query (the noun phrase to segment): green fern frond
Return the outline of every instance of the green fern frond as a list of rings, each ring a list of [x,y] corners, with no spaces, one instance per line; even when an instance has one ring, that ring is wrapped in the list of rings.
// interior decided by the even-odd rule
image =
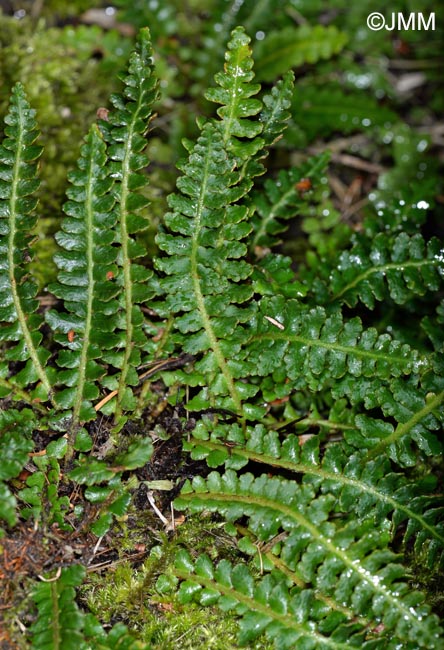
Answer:
[[[29,409],[23,409],[19,411],[15,409],[1,410],[0,411],[0,456],[1,460],[0,471],[0,519],[6,522],[11,527],[17,522],[17,514],[16,510],[17,499],[6,482],[18,476],[28,460],[29,454],[33,449],[32,433],[37,424],[33,412]]]
[[[122,473],[133,470],[146,464],[152,456],[153,446],[150,437],[140,436],[129,443],[128,448],[115,456],[113,466],[108,462],[86,455],[80,457],[75,467],[69,474],[70,479],[79,484],[88,486],[85,490],[85,498],[98,509],[95,520],[91,527],[91,531],[98,537],[105,535],[113,521],[113,517],[124,517],[131,500],[131,491],[134,487],[134,481],[130,478],[126,481],[122,480]]]
[[[306,161],[303,165],[286,170],[280,170],[276,181],[270,179],[266,180],[261,191],[256,191],[251,195],[256,211],[252,219],[254,231],[251,246],[252,250],[257,246],[270,246],[279,242],[277,235],[283,232],[288,227],[283,222],[296,216],[306,201],[306,194],[298,189],[298,183],[304,179],[309,179],[311,185],[315,186],[325,172],[329,159],[329,153],[325,152]]]
[[[96,126],[92,127],[82,148],[77,170],[69,174],[71,185],[67,192],[69,200],[64,206],[66,215],[56,236],[57,241],[62,250],[54,258],[59,269],[58,283],[51,286],[53,293],[64,301],[66,312],[51,310],[47,312],[46,319],[53,330],[55,340],[66,349],[59,352],[57,363],[63,370],[58,371],[57,382],[64,387],[56,396],[57,404],[64,409],[72,409],[73,429],[80,422],[88,421],[97,417],[91,401],[99,396],[97,381],[105,372],[104,367],[97,360],[105,349],[116,342],[113,332],[116,322],[118,288],[108,278],[116,267],[117,248],[113,248],[115,220],[114,199],[110,192],[113,183],[106,165],[106,146]]]
[[[157,236],[158,247],[168,254],[170,258],[159,258],[155,264],[167,276],[160,281],[167,294],[163,309],[176,315],[175,325],[180,333],[179,339],[184,351],[193,354],[206,353],[196,370],[205,369],[207,376],[215,382],[218,372],[220,385],[213,384],[214,394],[227,394],[231,397],[225,407],[242,413],[241,402],[247,388],[237,384],[235,378],[242,374],[242,360],[235,358],[234,349],[239,350],[242,342],[246,337],[245,323],[251,319],[253,307],[249,304],[253,290],[245,281],[251,274],[253,268],[242,257],[246,252],[246,244],[242,241],[252,228],[247,222],[248,208],[234,203],[245,195],[246,187],[224,148],[224,138],[218,125],[207,122],[187,161],[180,166],[184,174],[176,184],[182,193],[169,196],[169,206],[175,210],[165,216],[165,223],[173,234],[161,233]]]
[[[401,233],[394,238],[380,232],[374,239],[360,238],[349,251],[344,251],[340,256],[338,266],[331,274],[330,287],[333,299],[344,301],[350,306],[355,306],[359,299],[369,308],[374,308],[375,300],[382,301],[386,296],[387,290],[395,304],[403,304],[414,296],[422,296],[428,292],[438,292],[444,277],[444,248],[437,238],[432,238],[427,244],[419,233],[410,237],[405,233]]]
[[[26,479],[24,487],[18,491],[17,496],[21,502],[20,517],[25,520],[32,518],[44,528],[55,526],[64,531],[73,531],[73,526],[64,519],[70,508],[70,498],[60,490],[62,475],[59,459],[63,458],[68,448],[68,441],[63,437],[48,443],[45,455],[38,455],[33,458],[34,470]]]
[[[420,385],[414,375],[409,380],[395,379],[388,385],[374,386],[368,395],[366,401],[366,409],[380,408],[387,418],[392,418],[398,423],[396,427],[387,422],[384,427],[373,421],[361,420],[365,442],[369,457],[375,457],[381,453],[388,453],[390,457],[402,466],[413,466],[417,461],[416,446],[427,456],[440,455],[443,451],[443,445],[436,432],[441,430],[444,423],[444,394],[442,378],[431,373],[426,373]]]
[[[292,261],[290,257],[284,256],[276,253],[271,255],[266,255],[256,263],[253,270],[252,279],[254,285],[255,293],[262,296],[270,296],[281,295],[290,298],[301,298],[306,295],[308,288],[306,285],[296,279],[295,273],[292,268]]]
[[[116,410],[116,418],[121,411],[135,408],[135,401],[130,387],[138,384],[138,377],[135,369],[141,362],[141,350],[147,341],[143,328],[144,319],[140,307],[153,296],[154,291],[149,281],[151,274],[148,268],[134,261],[146,255],[146,248],[137,238],[137,234],[148,228],[150,221],[146,211],[149,201],[140,191],[147,183],[147,177],[140,171],[150,163],[143,151],[146,146],[145,135],[152,115],[153,105],[158,96],[149,29],[140,30],[135,52],[131,55],[127,75],[123,77],[124,88],[123,95],[112,95],[111,100],[114,109],[109,112],[108,119],[100,121],[100,128],[108,145],[109,171],[114,180],[113,193],[116,201],[117,221],[117,240],[120,248],[117,262],[119,270],[117,283],[120,288],[120,318],[118,326],[121,340],[121,351],[109,353],[103,358],[119,370],[119,376],[108,382],[107,387],[118,390]]]
[[[224,71],[216,74],[215,80],[219,87],[209,89],[204,96],[209,100],[222,105],[217,111],[221,121],[225,146],[235,158],[238,166],[243,166],[243,176],[248,179],[264,173],[265,169],[260,162],[268,153],[264,147],[269,147],[280,138],[290,116],[289,110],[293,93],[294,81],[294,74],[288,71],[262,100],[253,97],[260,91],[260,84],[254,84],[253,60],[250,45],[250,39],[243,28],[238,27],[232,32],[226,53]]]
[[[310,141],[317,137],[325,136],[340,130],[343,133],[351,133],[358,130],[362,131],[363,126],[367,129],[377,126],[382,127],[397,122],[399,118],[393,111],[379,104],[372,95],[361,92],[347,92],[339,86],[334,85],[320,86],[313,83],[309,85],[301,85],[292,103],[292,119]]]
[[[43,390],[34,391],[34,395],[44,400],[53,394],[46,366],[50,353],[41,345],[42,337],[40,330],[42,319],[37,310],[39,304],[36,298],[37,288],[29,272],[30,245],[36,220],[35,208],[38,200],[33,196],[39,185],[37,177],[38,160],[43,150],[36,143],[38,132],[34,118],[35,112],[30,108],[22,85],[17,82],[12,91],[10,107],[5,120],[5,137],[0,149],[0,340],[7,344],[1,368],[2,377],[8,372],[8,362],[19,362],[24,364],[22,369],[14,376],[14,383],[21,389],[39,382]]]
[[[76,564],[61,570],[60,578],[40,583],[34,589],[33,598],[38,610],[37,619],[31,628],[32,648],[38,650],[44,648],[48,650],[77,650],[83,646],[83,616],[75,601],[76,593],[75,588],[81,584],[85,576],[85,568]]]
[[[313,64],[322,59],[328,59],[342,50],[348,39],[347,35],[343,32],[338,31],[336,27],[332,26],[314,25],[305,24],[296,28],[292,27],[287,27],[279,31],[270,31],[263,40],[257,42],[254,53],[257,64],[257,75],[260,80],[271,81],[291,68],[300,66],[305,63]]]
[[[147,645],[130,635],[125,625],[117,623],[107,634],[93,615],[84,613],[78,606],[76,602],[76,588],[82,584],[86,574],[85,567],[78,565],[62,568],[59,575],[47,578],[35,586],[32,594],[32,598],[37,607],[37,619],[30,628],[32,650],[91,650],[148,650]]]
[[[261,112],[259,118],[263,125],[261,136],[267,146],[273,145],[281,136],[291,115],[290,107],[294,91],[294,75],[291,71],[285,73],[281,79],[272,87],[271,92],[263,96],[263,107]]]
[[[322,436],[313,434],[302,445],[300,435],[290,434],[282,435],[261,425],[257,425],[244,431],[239,427],[230,426],[228,434],[218,426],[209,433],[208,427],[197,427],[186,446],[194,458],[199,460],[206,459],[208,465],[214,468],[223,464],[228,468],[239,470],[249,462],[264,464],[272,467],[273,471],[292,472],[296,475],[302,474],[304,484],[309,484],[321,494],[331,494],[336,498],[338,511],[350,513],[354,512],[357,518],[370,518],[376,527],[386,518],[390,521],[392,538],[403,530],[404,542],[414,539],[416,553],[426,557],[429,568],[444,562],[444,503],[441,496],[436,493],[437,478],[430,476],[421,482],[411,481],[402,473],[394,469],[388,455],[380,454],[371,459],[367,458],[366,446],[371,442],[371,421],[363,416],[357,416],[357,427],[344,427],[344,436],[346,441],[328,445],[321,454]],[[380,422],[380,430],[384,428],[384,423]]]
[[[340,518],[334,516],[336,500],[332,495],[315,496],[312,486],[265,475],[257,477],[247,473],[239,475],[229,469],[223,476],[213,471],[207,479],[196,478],[191,485],[186,486],[176,505],[179,509],[187,508],[194,512],[213,510],[223,513],[229,522],[237,522],[241,517],[247,518],[249,528],[260,543],[270,543],[279,534],[281,539],[274,551],[290,571],[334,602],[351,609],[356,616],[368,616],[382,623],[385,632],[409,648],[433,647],[442,632],[437,617],[431,614],[422,594],[409,590],[405,570],[399,562],[399,557],[387,549],[390,534],[387,526],[382,525],[376,530],[372,521],[362,518],[348,517],[344,512]],[[261,600],[259,595],[248,603],[247,609],[254,609],[254,600]],[[317,621],[311,620],[311,629],[317,629]],[[254,582],[250,581],[250,592],[253,597]]]
[[[191,556],[185,551],[180,551],[177,556],[175,574],[181,580],[178,596],[181,603],[197,602],[203,605],[217,605],[224,610],[233,610],[241,617],[238,641],[242,646],[253,643],[264,633],[283,650],[296,648],[345,650],[350,647],[376,648],[373,643],[364,643],[365,633],[361,624],[348,625],[344,616],[337,612],[333,612],[317,600],[315,591],[308,589],[290,588],[285,573],[276,570],[258,581],[244,564],[233,565],[226,560],[222,560],[215,567],[208,556],[202,555],[194,562]],[[312,629],[314,621],[318,629]]]
[[[216,111],[221,119],[224,144],[236,157],[240,161],[250,158],[263,146],[263,139],[258,137],[264,128],[260,122],[250,119],[258,114],[262,108],[262,102],[254,96],[260,91],[260,84],[251,83],[254,78],[253,61],[249,44],[251,39],[246,35],[243,28],[238,27],[232,32],[225,58],[225,70],[215,75],[215,80],[219,87],[209,89],[205,95],[208,100],[223,105]],[[244,137],[248,140],[240,140]]]
[[[348,376],[356,383],[362,377],[378,377],[386,379],[407,374],[419,366],[420,359],[418,353],[407,345],[393,339],[387,334],[379,335],[374,328],[364,329],[358,316],[345,322],[339,311],[329,315],[323,307],[308,309],[295,299],[285,300],[279,296],[262,299],[257,318],[257,329],[248,346],[248,359],[259,375],[265,376],[275,372],[284,373],[292,383],[293,387],[300,389],[308,386],[311,390],[319,390],[333,380],[337,381]]]

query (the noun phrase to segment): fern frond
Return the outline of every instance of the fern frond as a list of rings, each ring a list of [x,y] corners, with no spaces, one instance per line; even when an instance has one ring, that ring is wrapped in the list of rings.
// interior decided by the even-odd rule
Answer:
[[[262,131],[261,135],[264,140],[266,146],[272,145],[281,137],[284,130],[291,115],[290,108],[294,90],[294,75],[291,71],[285,73],[281,79],[272,87],[271,92],[263,96],[263,107],[258,119],[262,122]]]
[[[346,91],[338,85],[333,86],[321,86],[312,83],[308,86],[301,85],[292,103],[292,119],[303,131],[310,141],[317,137],[327,136],[339,130],[343,133],[350,133],[360,130],[384,125],[396,123],[399,118],[393,111],[381,105],[369,93]]]
[[[355,306],[359,299],[369,308],[373,308],[376,300],[381,301],[386,297],[387,289],[392,300],[397,304],[402,304],[415,296],[422,296],[427,292],[438,292],[444,277],[444,248],[437,238],[432,238],[427,244],[419,233],[410,237],[405,233],[401,233],[394,238],[380,232],[372,241],[362,238],[348,251],[343,252],[340,256],[338,266],[331,274],[330,286],[333,299],[344,301],[350,306]]]
[[[245,34],[243,27],[238,27],[232,32],[226,53],[224,71],[216,74],[215,80],[219,87],[209,89],[204,96],[209,100],[222,105],[217,111],[221,120],[224,145],[241,161],[252,157],[257,151],[263,147],[264,141],[258,137],[263,128],[261,123],[250,118],[255,116],[261,111],[262,102],[253,96],[260,91],[260,84],[251,83],[254,77],[253,62],[249,45],[251,39]]]
[[[429,568],[444,562],[444,502],[436,491],[436,480],[431,476],[421,482],[411,481],[400,471],[394,469],[388,455],[380,454],[371,459],[367,458],[366,446],[370,432],[370,423],[365,421],[364,416],[357,416],[357,427],[344,427],[344,436],[348,444],[341,442],[331,444],[321,453],[322,435],[313,435],[301,445],[300,435],[286,434],[284,438],[277,432],[258,425],[245,431],[240,427],[230,426],[229,432],[221,431],[221,424],[209,433],[208,428],[197,427],[186,446],[193,458],[200,460],[205,458],[209,466],[214,468],[223,464],[228,468],[239,470],[249,462],[264,464],[287,473],[302,474],[304,484],[309,484],[320,494],[332,494],[337,501],[337,509],[342,512],[355,513],[357,518],[370,518],[375,526],[380,526],[384,519],[390,520],[392,538],[403,530],[404,542],[414,539],[416,553],[426,557]]]
[[[92,647],[96,650],[148,650],[148,645],[132,637],[125,625],[117,623],[107,634],[93,615],[84,613],[78,606],[76,602],[76,588],[82,584],[86,574],[85,567],[78,565],[74,565],[61,569],[59,577],[53,577],[41,582],[34,587],[32,597],[37,607],[37,619],[30,628],[32,650],[88,650]]]
[[[248,346],[248,359],[257,370],[257,374],[265,376],[277,371],[284,372],[295,388],[303,388],[307,386],[312,390],[320,390],[332,379],[336,381],[349,376],[355,384],[360,377],[378,377],[385,379],[410,373],[420,361],[418,353],[407,345],[394,340],[387,334],[379,335],[374,328],[363,329],[360,319],[356,317],[345,322],[339,311],[329,315],[323,307],[308,309],[295,299],[286,300],[280,296],[262,299],[257,318],[257,329]]]
[[[53,293],[64,301],[66,312],[51,310],[46,314],[46,319],[55,333],[55,338],[65,349],[59,352],[57,364],[65,370],[58,371],[57,382],[65,387],[56,396],[57,404],[64,409],[72,409],[73,428],[80,422],[94,419],[97,415],[90,402],[99,395],[97,380],[106,372],[98,360],[104,350],[117,342],[112,329],[116,327],[118,305],[116,299],[119,289],[109,278],[116,268],[117,248],[113,247],[115,222],[114,197],[109,193],[113,183],[106,166],[106,147],[97,127],[92,127],[82,148],[77,170],[68,175],[71,185],[67,192],[69,200],[64,206],[66,215],[55,238],[63,250],[54,257],[59,270],[57,283],[51,287]]]
[[[213,471],[207,479],[196,478],[191,485],[186,486],[176,505],[179,509],[187,508],[194,512],[213,510],[223,513],[229,522],[235,522],[242,517],[248,519],[248,526],[259,542],[268,543],[279,533],[285,533],[276,552],[286,567],[332,601],[349,608],[357,615],[369,616],[383,624],[384,632],[409,647],[433,647],[442,632],[437,617],[431,614],[422,594],[410,590],[406,578],[405,570],[399,562],[399,557],[386,549],[390,534],[387,526],[382,525],[376,531],[371,520],[333,516],[336,500],[331,494],[316,497],[311,486],[265,475],[256,478],[250,473],[239,475],[229,469],[223,476]],[[317,622],[311,619],[311,629],[317,629]],[[254,583],[250,583],[250,592],[253,597]],[[248,608],[255,609],[251,600]]]
[[[318,156],[311,158],[302,165],[288,170],[281,170],[276,180],[267,179],[261,191],[256,191],[251,195],[256,211],[252,219],[254,233],[252,237],[251,247],[253,251],[255,246],[270,246],[279,242],[277,235],[283,232],[287,227],[283,222],[296,216],[306,201],[306,195],[298,190],[298,183],[303,179],[309,179],[312,186],[315,186],[325,172],[329,159],[329,153],[323,153]]]
[[[141,363],[141,349],[146,342],[143,326],[144,321],[140,306],[153,296],[154,291],[149,281],[151,271],[135,261],[146,254],[145,246],[137,240],[137,235],[148,227],[150,222],[146,210],[149,202],[140,191],[147,183],[147,177],[140,171],[150,163],[143,151],[146,146],[145,134],[152,115],[153,105],[158,96],[149,29],[140,30],[135,52],[131,55],[127,75],[123,77],[124,88],[123,95],[112,95],[111,102],[114,108],[108,115],[108,121],[100,121],[100,128],[108,145],[109,169],[114,182],[113,193],[116,200],[117,218],[117,239],[120,248],[118,260],[119,274],[116,282],[121,289],[120,307],[121,311],[119,326],[122,350],[108,354],[103,358],[119,370],[119,377],[108,383],[108,387],[118,390],[116,410],[116,417],[122,411],[135,408],[135,401],[130,387],[138,384],[138,378],[135,368]]]
[[[32,439],[32,433],[37,424],[33,412],[29,409],[23,409],[19,411],[15,409],[2,410],[0,412],[0,456],[1,460],[0,471],[0,520],[4,520],[11,528],[17,521],[16,507],[18,501],[7,484],[9,480],[18,476],[25,465],[34,446]]]
[[[308,287],[296,279],[295,273],[291,267],[292,263],[291,258],[276,253],[272,255],[266,255],[256,263],[252,276],[252,280],[254,284],[255,293],[264,296],[282,295],[289,298],[303,297],[307,294]]]
[[[47,582],[42,582],[34,587],[33,599],[37,607],[38,613],[37,619],[31,628],[32,642],[31,647],[36,650],[59,650],[63,648],[67,650],[78,650],[79,647],[83,647],[83,616],[75,601],[76,593],[75,588],[81,584],[85,575],[84,567],[76,565],[61,569],[61,576],[56,580],[51,579]]]
[[[253,60],[249,44],[250,40],[241,26],[232,31],[226,54],[224,72],[219,72],[214,76],[218,87],[207,90],[205,97],[209,100],[222,105],[217,111],[221,121],[225,146],[235,158],[238,166],[243,166],[243,176],[248,179],[263,174],[265,170],[260,161],[268,154],[264,147],[269,147],[280,138],[290,116],[289,110],[293,93],[294,77],[293,72],[287,72],[264,97],[263,102],[253,96],[260,91],[260,84],[254,84]]]
[[[34,117],[36,112],[30,108],[22,85],[18,82],[12,90],[10,107],[5,120],[5,137],[0,149],[0,341],[7,343],[4,358],[7,362],[20,362],[24,365],[14,378],[14,383],[21,388],[40,382],[43,392],[39,391],[39,399],[46,399],[52,394],[51,383],[45,366],[50,354],[41,344],[42,336],[40,329],[43,318],[37,313],[38,303],[36,298],[37,288],[29,272],[29,261],[24,261],[30,254],[29,249],[36,220],[35,208],[38,200],[33,196],[39,185],[37,174],[38,159],[43,150],[36,142],[38,132]],[[2,374],[7,371],[8,364],[2,363]]]
[[[156,260],[157,268],[166,274],[161,283],[167,294],[164,305],[166,312],[177,314],[175,325],[181,334],[180,339],[184,351],[194,354],[205,354],[196,370],[203,368],[214,382],[218,372],[220,385],[213,384],[214,393],[227,394],[231,397],[226,407],[241,413],[241,401],[248,388],[237,385],[235,378],[242,374],[242,360],[234,358],[234,350],[238,350],[246,335],[243,324],[249,321],[253,312],[249,302],[254,290],[244,282],[253,270],[246,261],[239,259],[246,254],[246,246],[242,241],[251,229],[247,221],[248,208],[234,203],[244,196],[246,189],[224,148],[224,137],[218,125],[207,122],[187,161],[180,166],[184,174],[176,183],[182,193],[169,196],[169,206],[175,210],[165,216],[165,223],[173,234],[161,233],[157,236],[158,247],[171,257]]]
[[[441,430],[444,423],[444,392],[441,378],[430,373],[423,378],[422,385],[418,385],[416,378],[412,377],[408,380],[395,379],[390,384],[377,387],[368,396],[366,403],[367,408],[380,408],[386,417],[395,419],[398,423],[396,428],[387,422],[383,428],[379,423],[372,420],[360,420],[366,442],[365,447],[369,449],[368,455],[372,458],[381,453],[388,453],[390,457],[402,466],[413,466],[417,461],[416,453],[413,443],[427,456],[440,455],[443,451],[443,445],[436,433]]]
[[[317,600],[315,591],[308,589],[301,590],[289,587],[287,578],[284,573],[276,571],[257,581],[247,567],[242,564],[232,565],[228,560],[222,560],[215,567],[207,555],[202,555],[194,562],[191,556],[185,551],[179,551],[174,572],[181,581],[178,595],[180,603],[198,602],[203,605],[211,605],[218,604],[222,610],[233,610],[242,617],[240,622],[239,643],[243,645],[254,643],[264,632],[268,638],[275,640],[276,646],[284,650],[296,648],[345,650],[350,647],[375,648],[373,643],[364,643],[365,633],[359,623],[352,626],[347,624],[344,616],[332,611]]]
[[[328,59],[342,50],[348,39],[346,34],[337,30],[334,26],[325,27],[321,25],[312,26],[305,24],[297,28],[288,27],[278,31],[270,31],[262,41],[257,42],[254,53],[257,64],[257,75],[260,80],[271,81],[285,72],[290,68],[300,66],[305,63],[315,63],[321,59]]]
[[[99,508],[96,514],[95,520],[91,527],[91,531],[98,537],[105,535],[113,521],[113,516],[122,517],[126,512],[131,500],[131,489],[134,485],[131,478],[127,481],[122,481],[122,472],[132,470],[147,464],[153,452],[153,446],[150,437],[141,436],[131,442],[126,450],[120,453],[115,457],[113,467],[106,462],[93,457],[84,456],[80,458],[75,467],[69,474],[70,478],[78,484],[88,485],[85,491],[85,498]]]

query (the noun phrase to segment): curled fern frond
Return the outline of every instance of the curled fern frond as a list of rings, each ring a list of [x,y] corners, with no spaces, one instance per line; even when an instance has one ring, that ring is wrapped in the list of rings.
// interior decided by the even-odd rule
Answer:
[[[436,237],[426,243],[420,234],[410,236],[402,232],[394,238],[380,232],[370,243],[367,239],[361,239],[348,251],[343,252],[340,257],[338,266],[331,274],[331,291],[334,300],[344,301],[350,306],[354,306],[360,299],[368,308],[373,308],[376,300],[383,300],[388,290],[390,296],[396,304],[402,304],[415,296],[421,296],[430,291],[434,292],[438,291],[444,277],[444,249]]]
[[[18,82],[12,90],[10,107],[5,119],[5,137],[0,149],[0,341],[7,344],[1,368],[2,377],[8,372],[8,362],[20,362],[24,364],[13,380],[15,384],[22,389],[38,382],[40,386],[33,394],[41,400],[52,395],[51,383],[46,366],[50,353],[41,345],[42,337],[40,330],[42,319],[37,310],[39,304],[36,298],[37,288],[29,273],[30,247],[33,229],[36,223],[35,209],[37,200],[34,195],[39,185],[37,174],[38,159],[43,149],[35,143],[39,134],[34,117],[36,112],[30,108],[22,85]]]

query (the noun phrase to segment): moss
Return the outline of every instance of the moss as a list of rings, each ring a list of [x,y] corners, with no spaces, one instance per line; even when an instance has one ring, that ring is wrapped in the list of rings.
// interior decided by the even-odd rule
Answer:
[[[237,648],[237,622],[235,616],[215,608],[202,608],[194,604],[186,605],[181,604],[174,593],[164,586],[169,578],[174,586],[172,567],[178,551],[183,548],[196,554],[206,552],[215,560],[227,558],[233,562],[240,559],[240,554],[231,537],[226,534],[222,523],[208,517],[190,517],[169,536],[157,528],[155,519],[148,511],[135,518],[133,513],[116,525],[113,536],[120,558],[101,573],[90,573],[86,584],[82,587],[81,598],[84,605],[105,625],[121,622],[127,625],[130,630],[137,630],[137,638],[151,645],[152,650],[172,650],[181,649],[229,650]],[[144,542],[147,548],[152,545],[147,558],[136,568],[129,560],[124,560],[127,553]],[[270,650],[273,646],[262,640],[249,647],[252,649]],[[151,535],[147,541],[147,530]]]

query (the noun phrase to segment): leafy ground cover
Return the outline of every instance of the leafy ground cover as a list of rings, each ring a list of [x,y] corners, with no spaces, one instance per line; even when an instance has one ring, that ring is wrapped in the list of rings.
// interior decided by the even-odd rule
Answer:
[[[82,3],[6,4],[0,22],[3,132],[0,158],[0,400],[1,648],[353,648],[443,648],[441,625],[444,526],[442,517],[443,327],[442,129],[438,47],[442,34],[438,19],[435,30],[372,31],[365,20],[374,7],[302,1],[119,3],[95,9]],[[433,4],[413,7],[399,1],[393,11],[432,13]]]

